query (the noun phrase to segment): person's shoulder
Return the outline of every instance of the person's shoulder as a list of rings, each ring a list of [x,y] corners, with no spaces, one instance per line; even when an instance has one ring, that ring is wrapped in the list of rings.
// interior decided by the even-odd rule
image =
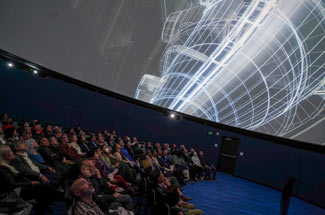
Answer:
[[[0,166],[0,171],[1,173],[10,171],[9,167],[8,167],[1,165]]]
[[[15,154],[15,155],[12,161],[15,162],[15,161],[19,161],[24,159],[22,155],[19,154]]]
[[[88,209],[87,204],[80,200],[76,200],[76,202],[74,208],[74,214],[84,214],[87,209]]]
[[[85,208],[79,204],[77,203],[79,202],[77,202],[73,210],[73,214],[76,215],[84,215],[85,213]]]

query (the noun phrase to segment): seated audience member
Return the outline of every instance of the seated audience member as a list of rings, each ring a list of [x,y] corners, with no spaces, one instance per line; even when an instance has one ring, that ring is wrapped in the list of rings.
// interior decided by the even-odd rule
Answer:
[[[130,137],[126,136],[124,138],[125,142],[130,141],[131,141]]]
[[[72,128],[70,128],[68,132],[68,135],[71,136],[76,135],[76,133],[74,129]]]
[[[87,157],[94,161],[95,165],[95,166],[99,171],[100,169],[101,176],[108,178],[108,179],[111,183],[116,184],[125,189],[129,192],[132,193],[134,192],[133,188],[129,186],[122,176],[116,174],[118,171],[118,169],[113,169],[113,168],[106,165],[100,158],[101,154],[101,150],[99,149],[95,150],[92,150],[87,153]]]
[[[123,140],[121,140],[123,139],[119,140],[118,144],[116,144],[116,152],[114,154],[120,161],[128,164],[132,167],[133,167],[138,164],[136,164],[136,163],[128,152],[126,148],[125,147]]]
[[[126,143],[125,147],[124,147],[132,159],[133,159],[136,157],[134,156],[135,154],[131,145],[131,141],[128,140]]]
[[[192,204],[187,203],[183,200],[184,196],[180,190],[180,189],[170,183],[170,181],[165,177],[164,176],[161,171],[157,170],[154,170],[149,173],[150,178],[153,183],[153,188],[158,194],[159,192],[160,197],[157,197],[158,202],[157,205],[159,208],[163,203],[167,203],[170,208],[171,206],[171,213],[174,214],[178,215],[182,214],[203,214],[202,210],[197,209],[193,209],[196,207]]]
[[[116,168],[119,170],[118,173],[120,175],[128,182],[130,182],[134,184],[137,184],[138,183],[136,179],[136,170],[132,168],[128,165],[125,163],[121,163],[118,158],[113,155],[111,147],[107,145],[108,146],[103,146],[101,155],[101,159],[105,162],[106,165],[112,167],[112,168]]]
[[[43,136],[43,131],[41,127],[41,123],[40,125],[39,122],[36,122],[32,128],[33,137],[36,141],[40,141],[40,140]]]
[[[173,164],[171,160],[171,158],[168,154],[168,152],[169,152],[167,148],[165,148],[161,154],[161,151],[158,151],[158,156],[159,160],[157,161],[160,161],[162,166],[164,166],[168,168],[170,168]]]
[[[46,165],[35,162],[34,162],[29,158],[27,153],[26,152],[27,148],[26,144],[21,140],[19,140],[14,142],[13,141],[12,145],[16,152],[14,159],[12,159],[10,164],[16,168],[22,175],[30,180],[39,180],[44,183],[49,183],[49,181],[47,177],[41,173],[41,171],[45,172],[47,170],[51,172],[53,172],[52,168]]]
[[[55,175],[57,176],[58,180],[64,179],[64,178],[68,173],[70,169],[70,167],[66,165],[65,164],[66,160],[62,159],[62,157],[61,156],[56,154],[57,153],[51,150],[49,142],[47,138],[43,137],[41,140],[39,149],[38,150],[41,155],[46,163],[55,169],[56,173]],[[55,140],[55,136],[50,138],[54,138]]]
[[[151,157],[153,164],[157,167],[164,173],[166,172],[171,173],[172,171],[172,169],[166,166],[160,165],[163,163],[159,162],[159,158],[158,149],[154,149],[152,154]],[[161,150],[159,149],[160,154],[161,154]]]
[[[178,154],[176,153],[180,150],[178,150],[176,144],[172,144],[172,146],[170,150],[170,153],[173,154]]]
[[[89,143],[90,148],[93,149],[98,147],[97,142],[96,136],[94,135],[93,134],[90,138]]]
[[[214,178],[213,176],[214,181],[216,179],[215,174],[216,176],[216,169],[213,167],[212,169],[211,166],[207,158],[203,156],[205,155],[204,154],[201,150],[199,153],[200,164],[201,163],[203,168],[204,178],[206,180],[210,180],[211,178],[211,173],[212,171]]]
[[[2,127],[0,124],[0,145],[8,143],[7,142],[5,138],[4,132]]]
[[[37,150],[42,157],[43,160],[51,166],[53,166],[56,170],[55,166],[61,165],[61,162],[55,159],[56,157],[56,153],[51,151],[49,142],[47,138],[45,137],[43,137],[40,142],[40,146],[39,146],[38,150]],[[54,136],[53,138],[55,138]],[[42,163],[41,161],[40,163]]]
[[[168,143],[164,143],[162,148],[162,152],[163,151],[166,149],[168,153],[169,154],[171,150]]]
[[[25,140],[27,151],[27,153],[30,159],[35,162],[43,164],[45,162],[41,154],[38,152],[39,146],[35,139],[30,139],[26,141]]]
[[[134,157],[137,161],[140,157],[143,157],[144,153],[144,151],[141,146],[140,143],[136,142],[133,146]]]
[[[4,125],[6,121],[9,117],[7,113],[5,113],[1,115],[1,117],[0,121],[1,119],[0,123],[3,125]]]
[[[97,134],[97,139],[102,138],[103,138],[103,134],[101,132],[97,132],[96,136]]]
[[[161,147],[160,143],[156,143],[154,149],[159,150],[157,149],[161,149]]]
[[[172,162],[175,166],[178,172],[184,173],[183,174],[188,181],[189,179],[189,166],[180,156],[180,152],[176,149],[175,151],[175,148],[172,152],[171,159]]]
[[[113,135],[111,135],[109,137],[108,144],[111,148],[112,147],[116,144],[115,143]]]
[[[103,132],[102,133],[105,141],[108,141],[110,134],[107,130],[103,130]]]
[[[39,166],[39,165],[43,165],[47,167],[47,169],[46,170],[42,170],[43,172],[49,180],[49,181],[55,183],[56,185],[61,178],[62,177],[61,172],[58,172],[53,168],[44,160],[42,155],[38,152],[39,146],[37,142],[33,139],[29,139],[31,140],[25,141],[26,145],[28,157],[33,161],[33,163]]]
[[[54,126],[53,130],[54,132],[54,136],[57,140],[61,138],[63,134],[61,128],[58,126]]]
[[[191,177],[194,180],[201,180],[202,173],[203,169],[199,159],[195,150],[192,148],[190,153],[189,153],[192,163],[191,161],[192,167],[193,168],[194,168],[193,174],[196,174]]]
[[[54,211],[48,206],[55,200],[63,199],[63,195],[58,192],[49,185],[50,184],[44,183],[40,183],[39,179],[39,175],[36,174],[32,177],[30,176],[31,179],[25,178],[26,174],[23,174],[20,172],[13,166],[11,164],[15,156],[8,145],[0,145],[0,185],[0,195],[4,194],[13,190],[17,188],[21,188],[20,197],[26,200],[36,199],[38,203],[35,209],[37,214],[42,214],[46,212],[50,213]],[[47,181],[42,180],[42,182],[46,182]]]
[[[198,180],[197,176],[198,176],[200,170],[199,167],[194,164],[191,158],[192,158],[192,153],[189,153],[185,146],[184,145],[180,145],[179,153],[179,157],[182,161],[182,163],[188,167],[189,167],[189,176],[192,181],[196,181]]]
[[[104,215],[104,214],[98,206],[92,199],[93,194],[95,191],[94,187],[91,184],[91,183],[84,178],[78,178],[72,185],[70,189],[72,194],[77,198],[75,205],[73,209],[73,214],[76,215]]]
[[[101,159],[105,162],[105,164],[113,168],[118,168],[120,166],[120,162],[112,153],[112,149],[108,144],[107,146],[103,146],[102,149]]]
[[[77,132],[75,133],[79,133],[82,129],[80,125],[78,125],[74,130]]]
[[[152,170],[156,168],[154,166],[151,158],[152,154],[149,150],[149,152],[146,152],[146,154],[144,158],[144,159],[141,160],[141,165],[146,172],[148,173],[152,171]]]
[[[59,143],[57,141],[56,137],[51,137],[50,140],[48,148],[48,155],[52,157],[55,160],[63,164],[70,164],[73,162],[70,160],[66,159],[66,158],[63,153],[62,154],[60,150]],[[46,159],[47,156],[42,156]],[[45,148],[46,146],[48,144],[45,144]],[[43,147],[42,148],[43,150]]]
[[[123,140],[121,140],[116,144],[115,145],[115,149],[114,156],[117,157],[120,162],[126,163],[130,165],[132,167],[134,166],[135,162],[128,159],[122,151],[121,150],[123,146],[123,150],[127,150],[125,149],[124,148],[124,144]]]
[[[18,135],[16,127],[8,127],[8,128],[4,130],[5,138],[9,144],[10,144],[15,141],[19,139],[19,135]]]
[[[150,153],[153,149],[153,145],[152,147],[151,142],[147,141],[146,140],[145,147],[145,151],[146,153],[150,151]]]
[[[111,136],[112,135],[114,139],[117,138],[117,135],[115,130],[112,130]]]
[[[177,179],[179,183],[183,186],[187,183],[185,183],[186,178],[184,175],[183,170],[177,169],[174,165],[170,159],[168,155],[168,149],[164,149],[163,154],[160,149],[157,151],[158,153],[157,159],[161,167],[164,167],[166,170],[171,172]]]
[[[138,144],[138,141],[136,137],[134,137],[133,136],[131,145],[134,146],[137,142]]]
[[[60,151],[63,155],[64,156],[69,160],[75,161],[80,159],[80,157],[76,149],[69,143],[69,139],[68,139],[67,135],[63,134],[61,138],[61,144],[59,146]]]
[[[167,177],[172,184],[179,188],[181,187],[181,184],[185,184],[183,180],[179,181],[175,174],[177,175],[177,171],[172,164],[169,168],[167,167],[162,166],[160,162],[159,164],[159,154],[161,154],[161,150],[159,149],[154,149],[151,157],[154,167],[156,167],[156,169],[158,169],[163,173],[165,177]]]
[[[95,195],[93,195],[95,202],[105,211],[110,208],[115,209],[118,207],[123,207],[130,211],[134,211],[131,197],[128,195],[116,193],[115,191],[117,187],[112,184],[107,179],[102,177],[100,171],[95,167],[95,163],[91,160],[87,159],[82,161],[80,169],[80,176],[85,178],[89,180],[95,189]]]
[[[78,130],[77,134],[79,135],[77,136],[81,136],[85,135],[85,133],[81,128],[80,130]]]
[[[24,141],[26,141],[33,138],[32,131],[30,127],[28,126],[25,127],[25,125],[22,130],[22,136]]]
[[[49,138],[53,136],[54,136],[53,130],[51,125],[49,123],[47,126],[46,124],[44,135],[43,134],[44,137]]]
[[[86,153],[81,150],[81,148],[78,143],[78,139],[76,135],[71,135],[70,138],[70,142],[69,146],[70,144],[77,152],[80,157],[84,156]]]
[[[97,146],[101,147],[108,144],[107,143],[104,139],[103,136],[103,135],[100,135],[97,139]],[[101,134],[100,132],[99,134]]]
[[[82,134],[79,138],[78,143],[79,147],[81,148],[82,152],[87,153],[91,148],[88,144],[88,143],[85,136],[83,135]]]
[[[179,155],[184,162],[188,164],[192,163],[191,162],[190,155],[189,157],[188,151],[184,145],[180,145],[180,150],[179,148],[180,153]]]
[[[6,118],[5,122],[4,120],[2,124],[3,125],[3,129],[5,130],[9,128],[15,128],[17,127],[13,125],[13,119],[11,118]]]

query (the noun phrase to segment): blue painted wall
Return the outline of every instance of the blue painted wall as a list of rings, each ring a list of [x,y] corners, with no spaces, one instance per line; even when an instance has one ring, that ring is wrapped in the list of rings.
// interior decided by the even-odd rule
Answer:
[[[301,182],[294,188],[294,194],[306,200],[317,204],[323,207],[325,206],[325,200],[324,196],[325,190],[325,158],[324,154],[320,154],[315,152],[311,152],[277,144],[259,140],[252,138],[248,138],[241,142],[239,148],[234,175],[241,177],[281,190],[284,186],[289,177],[299,180]],[[243,152],[245,156],[239,156],[239,152]]]
[[[8,113],[13,117],[19,120],[29,120],[38,119],[41,123],[49,122],[53,124],[59,124],[66,128],[80,126],[87,131],[116,130],[121,137],[127,135],[131,137],[136,136],[141,140],[148,140],[154,142],[182,144],[186,144],[188,148],[194,147],[198,150],[203,150],[212,163],[217,163],[218,148],[213,147],[219,139],[207,135],[207,131],[216,131],[216,129],[185,120],[173,120],[156,111],[132,104],[113,98],[106,96],[51,78],[41,78],[29,72],[13,68],[9,69],[4,61],[0,61],[0,84],[3,90],[0,91],[0,113]]]
[[[37,119],[43,122],[49,122],[53,124],[59,124],[65,127],[75,127],[79,125],[87,131],[99,131],[104,129],[115,130],[122,136],[136,136],[140,139],[154,142],[184,144],[189,148],[193,147],[199,150],[203,150],[212,163],[217,164],[220,147],[214,147],[215,143],[220,146],[223,135],[240,139],[234,175],[244,178],[281,190],[289,177],[298,178],[302,183],[295,187],[295,194],[299,197],[325,207],[325,200],[323,196],[325,192],[325,155],[281,145],[223,130],[206,126],[185,120],[172,120],[159,112],[96,93],[52,78],[41,78],[29,72],[14,68],[8,69],[5,61],[0,61],[0,113],[6,112],[18,120],[30,120]],[[220,135],[208,136],[207,131],[219,132]],[[244,156],[239,156],[241,151]]]

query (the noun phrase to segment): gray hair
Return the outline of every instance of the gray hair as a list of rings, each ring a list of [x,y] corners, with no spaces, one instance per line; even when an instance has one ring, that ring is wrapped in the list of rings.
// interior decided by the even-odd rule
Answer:
[[[12,145],[14,149],[18,147],[22,144],[24,144],[24,141],[20,139],[18,140],[17,140],[11,143],[11,145]]]
[[[25,141],[25,142],[27,145],[27,153],[30,154],[34,154],[34,150],[33,145],[35,141],[36,143],[36,140],[31,138],[31,139]]]

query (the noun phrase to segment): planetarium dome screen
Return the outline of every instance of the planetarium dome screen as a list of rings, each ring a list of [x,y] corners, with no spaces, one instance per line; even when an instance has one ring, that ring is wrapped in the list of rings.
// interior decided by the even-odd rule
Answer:
[[[262,133],[319,144],[325,144],[325,0],[162,0],[158,1],[140,0],[113,0],[109,1],[99,0],[92,2],[80,0],[66,1],[33,1],[27,5],[19,4],[15,1],[5,1],[0,3],[1,21],[0,48],[82,81],[156,105],[216,122]]]
[[[151,86],[154,91],[146,90],[146,82],[152,78],[145,75],[139,84],[136,97],[157,105],[224,124],[264,133],[292,138],[303,136],[304,133],[322,137],[319,141],[325,143],[323,132],[325,125],[324,121],[325,77],[325,24],[324,17],[325,13],[324,2],[320,1],[286,0],[258,0],[254,1],[230,0],[203,0],[192,7],[169,14],[164,24],[161,39],[167,45],[161,58],[159,82],[155,76],[155,87]]]

